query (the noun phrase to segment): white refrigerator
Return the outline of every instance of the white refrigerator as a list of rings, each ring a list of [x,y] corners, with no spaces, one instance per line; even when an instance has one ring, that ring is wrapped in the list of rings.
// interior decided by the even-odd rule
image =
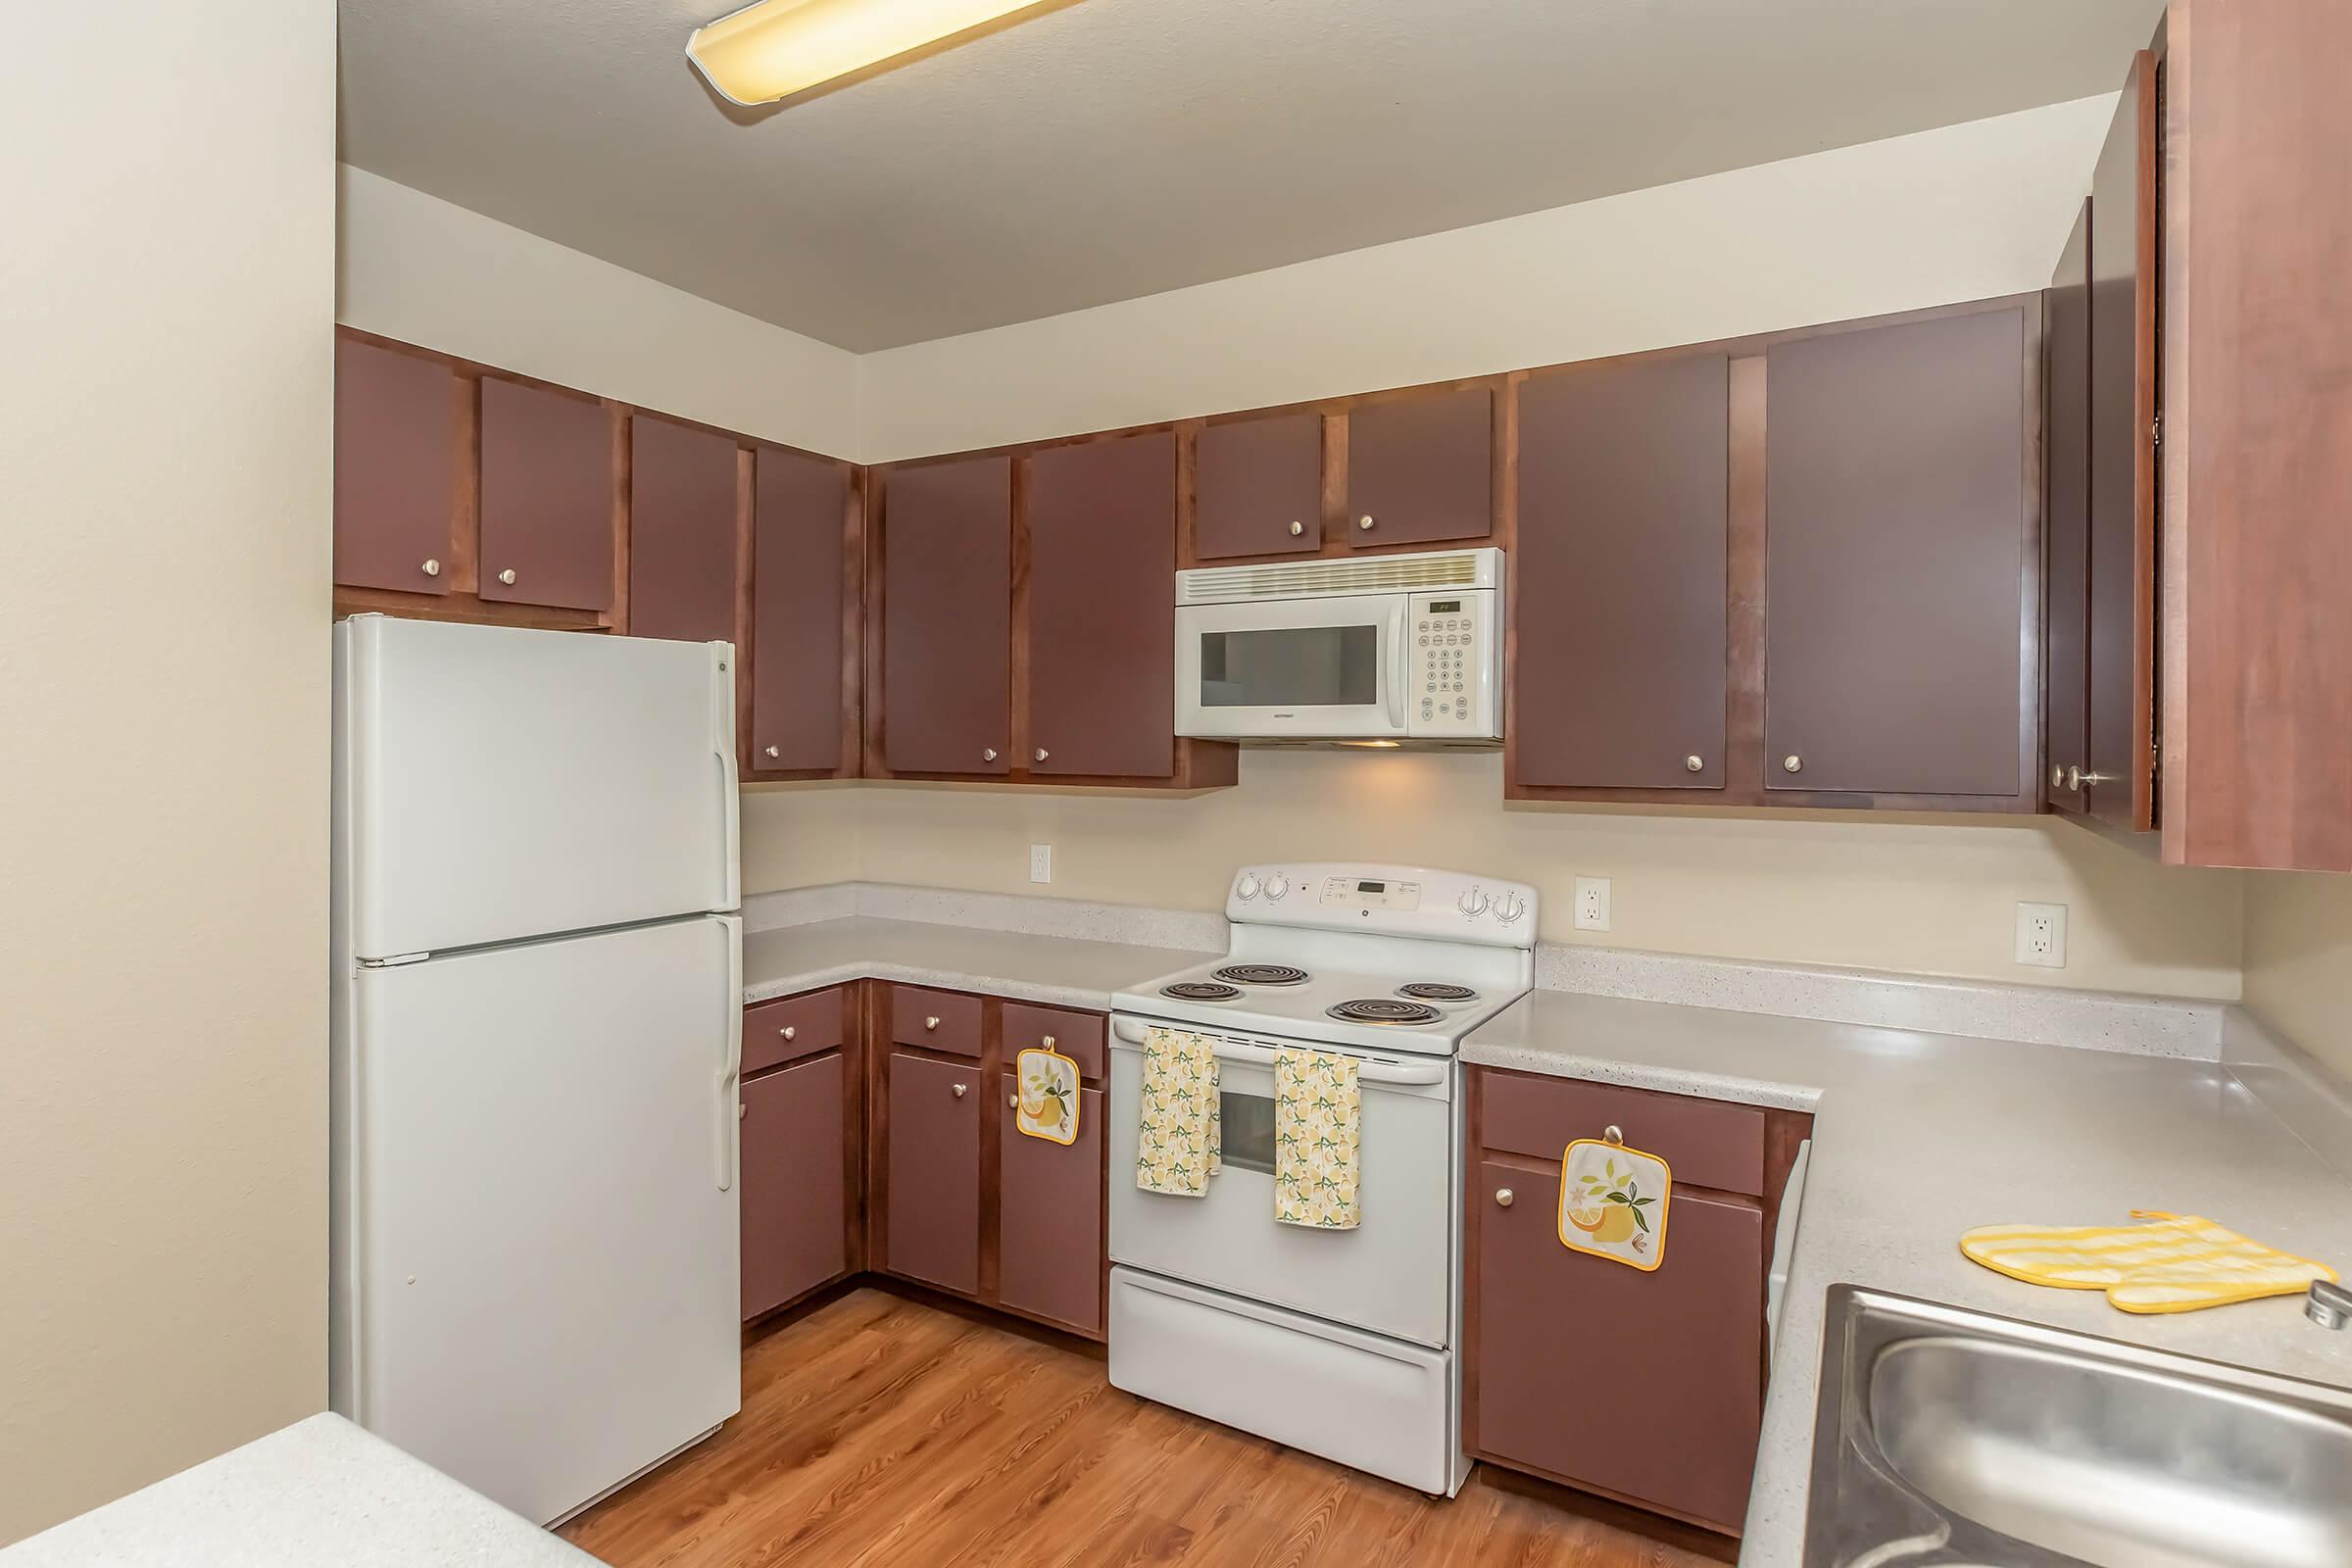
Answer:
[[[360,616],[334,627],[330,1401],[335,1410],[531,1520],[560,1519],[708,1434],[740,1407],[737,1122],[741,974],[732,650],[727,646]]]

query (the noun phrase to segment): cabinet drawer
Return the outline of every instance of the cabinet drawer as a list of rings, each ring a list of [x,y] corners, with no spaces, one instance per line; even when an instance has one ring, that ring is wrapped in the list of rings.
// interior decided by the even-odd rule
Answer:
[[[844,988],[835,988],[757,1004],[745,1008],[741,1071],[745,1076],[844,1045]]]
[[[1765,1112],[1760,1108],[1696,1098],[1569,1079],[1477,1068],[1482,1149],[1558,1160],[1568,1143],[1581,1138],[1598,1138],[1610,1124],[1619,1127],[1625,1144],[1667,1160],[1675,1181],[1756,1197],[1764,1195]]]
[[[892,987],[891,1005],[892,1040],[896,1043],[976,1058],[982,1054],[982,1001],[977,997],[901,985]]]
[[[1099,1015],[1007,1002],[1003,1008],[1004,1064],[1012,1065],[1021,1050],[1045,1049],[1050,1038],[1054,1051],[1074,1060],[1085,1079],[1101,1080],[1104,1069],[1104,1019]]]

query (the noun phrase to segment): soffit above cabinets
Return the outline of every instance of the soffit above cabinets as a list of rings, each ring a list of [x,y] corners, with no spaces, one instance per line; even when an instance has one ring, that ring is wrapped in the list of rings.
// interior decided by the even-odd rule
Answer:
[[[558,8],[488,0],[341,0],[341,130],[346,162],[794,330],[859,352],[1027,319],[1592,198],[2113,90],[2116,61],[2145,42],[2163,0],[1079,0],[890,71],[778,107],[739,109],[708,90],[683,54],[688,31],[733,7],[730,0],[578,0]]]

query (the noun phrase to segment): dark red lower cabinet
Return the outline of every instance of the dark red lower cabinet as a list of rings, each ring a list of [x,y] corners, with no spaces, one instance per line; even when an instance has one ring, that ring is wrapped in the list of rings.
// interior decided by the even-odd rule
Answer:
[[[845,1193],[845,1067],[843,1054],[836,1051],[745,1082],[742,1087],[740,1180],[742,1314],[749,1321],[841,1276],[848,1268]]]
[[[1481,1159],[1471,1196],[1478,1252],[1470,1310],[1476,1398],[1470,1446],[1479,1456],[1735,1533],[1744,1517],[1760,1422],[1765,1240],[1762,1208],[1755,1200],[1675,1190],[1665,1263],[1649,1273],[1565,1249],[1556,1236],[1560,1169],[1555,1162]]]
[[[894,1052],[888,1059],[888,1179],[884,1265],[890,1272],[970,1296],[979,1289],[980,1221],[979,1217],[981,1110],[987,1100],[984,1075],[977,1063],[950,1063]]]
[[[1094,1336],[1101,1333],[1104,1267],[1102,1097],[1100,1090],[1081,1089],[1077,1135],[1069,1146],[1023,1135],[1016,1129],[1017,1082],[1009,1073],[1000,1083],[1001,1178],[999,1304]]]

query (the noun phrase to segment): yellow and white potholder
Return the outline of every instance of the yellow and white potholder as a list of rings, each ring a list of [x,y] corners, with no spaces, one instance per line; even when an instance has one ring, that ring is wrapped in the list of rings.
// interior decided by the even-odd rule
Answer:
[[[1080,1109],[1080,1070],[1075,1060],[1049,1049],[1023,1049],[1016,1054],[1016,1131],[1023,1135],[1069,1146],[1077,1137]]]
[[[1663,1157],[1624,1147],[1613,1127],[1606,1138],[1579,1140],[1568,1145],[1563,1154],[1558,1235],[1564,1247],[1652,1272],[1664,1261],[1671,1194],[1671,1170]]]
[[[2306,1291],[2314,1280],[2337,1280],[2334,1268],[2270,1248],[2206,1218],[2134,1209],[2132,1216],[2142,1223],[2126,1226],[2059,1227],[2036,1225],[1999,1225],[1974,1228],[1961,1235],[1961,1250],[1973,1261],[2010,1277],[2050,1288],[2104,1291],[2114,1307],[2139,1314],[2173,1313]]]

